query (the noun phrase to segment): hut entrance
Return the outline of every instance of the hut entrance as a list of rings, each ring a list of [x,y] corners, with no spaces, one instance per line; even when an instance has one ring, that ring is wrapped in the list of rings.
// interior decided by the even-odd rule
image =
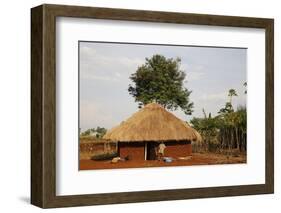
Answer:
[[[157,160],[157,154],[156,156],[157,148],[158,143],[151,142],[147,142],[147,151],[146,149],[147,153],[147,158],[145,159],[150,160]]]

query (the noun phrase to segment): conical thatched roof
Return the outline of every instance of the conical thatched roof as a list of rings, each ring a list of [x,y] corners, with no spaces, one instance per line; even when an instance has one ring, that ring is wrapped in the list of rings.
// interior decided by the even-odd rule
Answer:
[[[125,121],[123,121],[120,125],[113,128],[106,133],[103,138],[105,139],[122,142],[131,142],[154,141],[158,142],[163,141],[184,141],[188,140],[195,141],[200,141],[201,137],[199,133],[191,127],[185,122],[178,118],[158,104],[154,103],[150,103],[143,108],[138,111]]]

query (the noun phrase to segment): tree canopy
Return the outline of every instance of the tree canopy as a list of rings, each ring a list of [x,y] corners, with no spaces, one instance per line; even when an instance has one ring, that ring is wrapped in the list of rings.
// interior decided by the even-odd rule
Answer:
[[[136,102],[138,102],[140,108],[144,105],[153,102],[155,102],[170,110],[175,110],[181,108],[185,114],[190,115],[192,114],[193,104],[189,98],[191,91],[184,87],[184,82],[186,75],[184,71],[180,70],[180,66],[181,60],[180,58],[172,59],[174,58],[167,58],[161,55],[154,55],[150,58],[146,58],[145,63],[138,68],[130,77],[134,84],[132,85],[130,84],[128,89],[129,93],[134,97]]]

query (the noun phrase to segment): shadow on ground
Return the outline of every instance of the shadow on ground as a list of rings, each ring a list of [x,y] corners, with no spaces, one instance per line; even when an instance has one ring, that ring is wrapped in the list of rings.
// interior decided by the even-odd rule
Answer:
[[[18,198],[21,202],[28,204],[30,204],[30,197],[26,197],[23,196]]]

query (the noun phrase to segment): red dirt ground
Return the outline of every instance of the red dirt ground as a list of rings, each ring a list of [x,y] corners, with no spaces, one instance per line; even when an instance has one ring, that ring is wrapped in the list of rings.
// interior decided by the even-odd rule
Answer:
[[[153,160],[145,161],[144,160],[140,161],[121,161],[117,163],[111,163],[111,161],[104,161],[84,160],[80,160],[80,170],[104,169],[129,168],[133,168],[154,167],[177,166],[182,166],[203,165],[226,164],[231,164],[246,163],[246,156],[242,155],[235,157],[232,156],[228,157],[226,155],[218,154],[206,153],[208,154],[193,153],[192,155],[192,159],[186,160],[176,160],[170,163],[166,163],[162,161]]]

